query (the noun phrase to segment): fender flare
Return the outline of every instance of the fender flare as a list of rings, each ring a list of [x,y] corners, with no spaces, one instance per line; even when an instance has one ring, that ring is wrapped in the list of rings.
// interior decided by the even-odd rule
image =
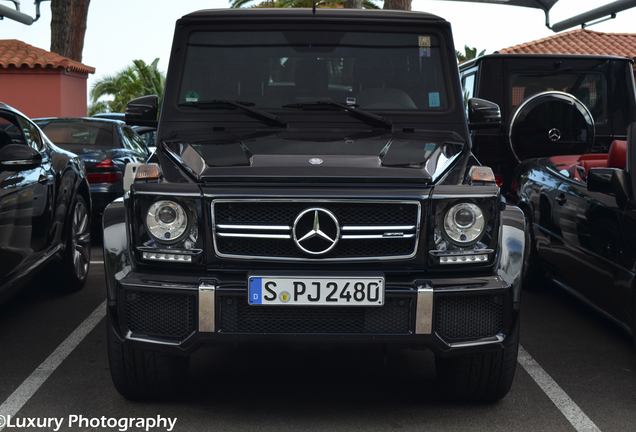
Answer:
[[[131,271],[131,260],[130,255],[126,213],[127,209],[125,200],[121,198],[114,201],[107,206],[103,214],[102,224],[103,232],[103,251],[108,304],[110,304],[116,300],[116,294],[117,282],[126,276]]]
[[[526,221],[524,213],[516,206],[507,205],[505,210],[501,211],[500,252],[499,261],[497,271],[498,276],[503,280],[511,285],[513,290],[513,301],[517,306],[520,300],[521,286],[526,249]]]

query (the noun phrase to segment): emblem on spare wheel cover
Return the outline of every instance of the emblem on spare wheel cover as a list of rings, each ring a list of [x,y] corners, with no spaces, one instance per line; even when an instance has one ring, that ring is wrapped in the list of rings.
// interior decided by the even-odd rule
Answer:
[[[321,208],[310,208],[301,212],[295,220],[293,227],[293,239],[295,243],[303,252],[313,255],[321,255],[327,253],[335,247],[339,239],[340,233],[340,229],[338,221],[334,215],[328,210]]]
[[[561,132],[556,128],[552,128],[548,133],[549,137],[551,141],[558,141],[561,137]]]

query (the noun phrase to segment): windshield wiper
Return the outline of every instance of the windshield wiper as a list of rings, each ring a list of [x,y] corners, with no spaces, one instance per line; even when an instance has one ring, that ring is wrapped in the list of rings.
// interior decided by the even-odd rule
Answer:
[[[393,123],[389,120],[381,116],[362,110],[358,109],[354,106],[332,101],[313,101],[311,102],[303,102],[284,105],[283,108],[314,109],[328,109],[335,108],[345,110],[351,113],[355,117],[366,122],[368,124],[389,130],[393,130]]]
[[[277,116],[267,112],[252,108],[255,104],[251,102],[222,100],[211,100],[209,101],[202,101],[181,103],[179,106],[194,107],[200,109],[208,109],[237,108],[242,110],[250,114],[254,117],[269,125],[274,126],[287,127],[287,122]]]

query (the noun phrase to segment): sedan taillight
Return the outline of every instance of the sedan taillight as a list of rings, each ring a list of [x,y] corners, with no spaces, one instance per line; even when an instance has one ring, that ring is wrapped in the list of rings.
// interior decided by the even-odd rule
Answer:
[[[123,179],[123,174],[119,168],[112,159],[108,158],[91,168],[87,170],[87,179],[89,183],[112,183]]]

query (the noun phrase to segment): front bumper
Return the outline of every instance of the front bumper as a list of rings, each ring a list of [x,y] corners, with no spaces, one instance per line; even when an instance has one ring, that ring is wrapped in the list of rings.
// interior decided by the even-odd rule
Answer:
[[[302,342],[387,343],[408,347],[429,348],[441,356],[472,352],[482,352],[501,348],[517,319],[517,309],[511,285],[496,276],[453,279],[392,280],[387,277],[385,303],[382,307],[251,306],[247,303],[247,275],[186,276],[171,274],[145,274],[132,272],[118,280],[114,298],[109,301],[110,320],[116,333],[126,345],[137,348],[166,351],[175,354],[189,354],[204,345],[261,341]]]

